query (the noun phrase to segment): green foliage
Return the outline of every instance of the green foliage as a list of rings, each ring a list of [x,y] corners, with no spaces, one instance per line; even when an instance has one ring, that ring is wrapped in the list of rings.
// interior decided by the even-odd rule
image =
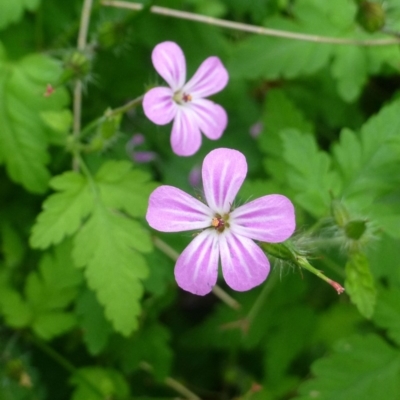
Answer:
[[[328,154],[318,149],[315,139],[310,135],[305,135],[295,130],[288,130],[281,132],[284,148],[283,156],[290,169],[287,176],[291,187],[296,191],[296,200],[300,205],[314,216],[319,217],[326,215],[330,205],[330,197],[339,193],[340,183],[338,177],[331,169],[331,160]],[[297,151],[301,148],[301,152]]]
[[[119,398],[126,398],[129,393],[129,388],[126,381],[118,371],[111,369],[107,369],[96,367],[88,367],[79,369],[71,379],[71,383],[76,387],[71,400],[99,400],[99,398],[108,398],[112,397]]]
[[[32,54],[15,63],[8,61],[3,54],[0,58],[0,95],[2,99],[0,111],[0,124],[2,128],[0,132],[0,157],[6,165],[7,171],[10,176],[15,182],[20,183],[29,191],[42,194],[46,189],[50,175],[46,167],[49,161],[48,146],[52,141],[52,131],[41,118],[40,114],[47,111],[61,111],[66,105],[68,99],[65,89],[60,87],[49,97],[43,96],[47,84],[56,82],[60,76],[61,70],[59,63],[45,55]]]
[[[397,399],[400,388],[398,377],[400,370],[400,354],[398,350],[392,348],[376,335],[370,335],[365,337],[356,336],[340,342],[335,346],[334,353],[315,362],[311,368],[315,378],[301,385],[300,394],[295,400],[305,400],[319,398],[326,400],[334,400],[338,399],[349,400],[359,400],[367,398],[380,399],[384,390],[386,399],[393,400]]]
[[[70,243],[66,242],[54,249],[53,253],[45,253],[41,259],[38,272],[33,271],[27,277],[24,287],[24,298],[16,290],[6,286],[6,282],[2,282],[5,287],[0,294],[0,302],[3,314],[8,324],[16,328],[31,327],[38,336],[44,339],[50,339],[71,329],[76,323],[76,316],[72,313],[65,310],[75,298],[82,280],[82,274],[74,267],[70,254]]]
[[[30,241],[32,247],[45,249],[51,245],[60,243],[65,237],[74,234],[80,226],[82,221],[93,210],[93,197],[86,179],[80,174],[73,172],[67,172],[54,178],[50,181],[50,186],[58,192],[48,197],[43,206],[43,211],[38,217],[36,223],[32,229],[32,233]]]
[[[374,322],[379,326],[387,330],[388,336],[398,344],[400,344],[400,312],[398,307],[400,298],[400,291],[398,286],[394,286],[387,289],[381,288],[378,293],[377,303],[375,312],[373,318]]]
[[[267,36],[190,21],[108,6],[95,2],[87,14],[89,30],[85,40],[81,24],[83,1],[2,0],[0,15],[0,400],[164,399],[185,396],[174,389],[185,386],[200,398],[258,400],[309,399],[339,400],[380,399],[383,392],[389,400],[398,398],[400,358],[399,294],[400,280],[400,101],[398,87],[400,55],[399,44],[384,46],[322,44],[324,37],[346,40],[395,40],[400,29],[400,8],[397,0],[387,0],[384,5],[384,31],[379,30],[382,20],[367,32],[361,27],[360,2],[315,0],[192,0],[185,2],[185,10],[231,21],[287,31],[298,39]],[[231,291],[220,274],[218,284],[239,306],[232,308],[214,294],[196,297],[178,288],[173,274],[176,257],[193,238],[192,232],[165,233],[151,232],[145,219],[149,195],[159,184],[172,185],[201,197],[201,184],[193,190],[188,173],[201,165],[206,154],[217,147],[235,148],[247,156],[248,174],[234,205],[273,193],[285,194],[295,205],[297,228],[289,243],[290,261],[281,258],[286,244],[261,244],[271,263],[271,272],[266,282],[246,293]],[[152,66],[151,53],[156,44],[168,40],[178,42],[185,54],[188,78],[207,57],[218,56],[226,67],[230,78],[225,90],[210,98],[227,110],[228,126],[218,142],[204,138],[199,152],[191,157],[177,157],[170,148],[171,123],[161,127],[148,120],[139,104],[132,104],[147,88],[166,84]],[[152,162],[132,165],[131,136],[140,132],[146,140],[142,148],[157,155]],[[182,11],[182,1],[164,0],[158,5]],[[326,282],[347,288],[340,296]],[[327,275],[325,283],[304,269],[305,265],[318,276]],[[250,127],[262,124],[257,138]],[[317,37],[316,41],[304,41],[303,34]],[[82,79],[82,97],[77,89],[77,79]]]
[[[355,253],[350,255],[350,259],[346,264],[346,276],[345,287],[347,292],[350,296],[351,300],[357,307],[362,315],[363,315],[367,318],[371,318],[373,314],[376,300],[376,291],[373,277],[370,271],[368,259],[363,253]]]
[[[19,0],[15,1],[11,0],[3,0],[2,5],[2,11],[0,17],[0,29],[4,28],[8,25],[16,22],[20,20],[22,16],[25,9],[32,11],[36,9],[40,3],[40,0]]]

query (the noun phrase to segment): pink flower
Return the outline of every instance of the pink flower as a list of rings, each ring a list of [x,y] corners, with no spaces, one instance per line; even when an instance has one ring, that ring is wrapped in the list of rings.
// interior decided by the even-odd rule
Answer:
[[[253,240],[275,243],[286,240],[293,234],[295,227],[294,207],[288,198],[277,194],[264,196],[239,207],[233,208],[235,197],[241,186],[247,173],[247,164],[244,155],[236,150],[221,148],[212,151],[205,157],[202,168],[202,177],[207,205],[177,188],[169,186],[161,186],[151,193],[146,219],[151,227],[163,232],[174,232],[194,230],[202,230],[179,256],[175,268],[175,275],[178,285],[184,290],[200,295],[208,294],[217,281],[219,259],[221,260],[222,272],[227,284],[233,289],[239,291],[248,290],[260,284],[267,278],[270,268],[269,262],[265,254]]]
[[[168,82],[169,87],[156,87],[146,93],[143,100],[143,107],[145,115],[155,124],[164,125],[174,120],[172,128],[171,145],[174,152],[181,156],[190,156],[197,152],[201,144],[201,132],[210,139],[215,140],[220,138],[227,125],[227,113],[220,105],[204,98],[220,91],[225,87],[228,81],[228,74],[218,57],[209,57],[202,63],[192,78],[186,84],[186,64],[183,52],[176,43],[167,41],[157,45],[152,52],[152,61],[156,71]]]
[[[132,137],[127,143],[126,148],[127,153],[131,157],[134,162],[139,163],[147,163],[155,160],[157,156],[155,152],[149,151],[138,151],[136,148],[144,144],[145,143],[145,139],[144,135],[140,133],[135,133]]]

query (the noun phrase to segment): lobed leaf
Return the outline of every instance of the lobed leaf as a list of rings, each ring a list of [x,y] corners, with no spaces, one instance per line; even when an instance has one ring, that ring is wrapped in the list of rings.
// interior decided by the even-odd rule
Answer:
[[[315,362],[311,367],[315,378],[306,382],[300,386],[299,395],[294,400],[309,400],[313,399],[334,400],[347,400],[380,399],[384,390],[385,400],[396,400],[400,391],[400,381],[398,377],[400,373],[400,354],[398,350],[391,347],[379,337],[371,334],[365,337],[355,336],[351,339],[343,340],[335,347],[334,353]]]
[[[305,135],[296,130],[290,129],[281,132],[284,148],[283,157],[288,167],[287,172],[287,177],[289,185],[297,192],[296,200],[303,208],[316,217],[320,217],[326,215],[330,207],[331,197],[339,192],[340,188],[340,181],[337,175],[331,168],[331,160],[328,154],[318,149],[316,142],[313,136],[309,135]]]
[[[119,214],[114,213],[100,204],[97,204],[92,215],[75,237],[74,244],[73,257],[77,266],[86,268],[85,273],[89,287],[96,292],[98,300],[105,308],[106,317],[112,322],[115,330],[127,336],[137,327],[137,318],[140,312],[140,301],[143,291],[141,280],[147,277],[148,269],[145,259],[139,252],[149,252],[151,248],[150,238],[137,222],[130,220]]]
[[[129,392],[129,387],[123,376],[118,371],[111,369],[106,369],[98,367],[87,367],[76,370],[70,381],[76,387],[72,396],[71,400],[98,400],[101,398],[108,399],[115,398],[119,398],[123,399],[128,398]]]
[[[35,225],[33,226],[30,241],[31,247],[44,249],[53,244],[57,244],[62,241],[65,237],[71,235],[77,231],[83,220],[91,211],[93,207],[93,197],[86,180],[82,175],[74,172],[67,172],[52,179],[50,185],[59,192],[47,198],[43,205],[43,210],[38,216]]]
[[[49,160],[47,148],[51,141],[51,132],[41,117],[41,113],[47,111],[59,111],[64,108],[68,100],[66,89],[60,87],[49,97],[42,96],[47,84],[57,80],[61,72],[60,65],[49,57],[37,54],[28,56],[17,63],[9,64],[4,59],[0,61],[0,97],[2,101],[0,108],[0,158],[6,165],[7,171],[12,180],[23,185],[27,190],[37,193],[45,192],[50,176],[46,166]]]
[[[371,318],[374,311],[376,299],[376,292],[374,279],[370,271],[368,259],[363,253],[355,253],[351,254],[345,268],[346,272],[345,288],[350,297],[351,301],[356,305],[361,314],[367,318]]]

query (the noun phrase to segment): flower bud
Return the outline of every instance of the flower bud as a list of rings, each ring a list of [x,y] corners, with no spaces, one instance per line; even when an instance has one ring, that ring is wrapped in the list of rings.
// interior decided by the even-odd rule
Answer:
[[[380,30],[384,26],[385,22],[385,12],[383,8],[381,3],[375,2],[365,1],[361,1],[358,6],[357,19],[358,23],[367,31],[372,33]]]
[[[352,220],[345,225],[344,230],[347,238],[355,240],[359,240],[365,232],[367,228],[367,225],[365,220]]]
[[[268,243],[265,242],[261,243],[262,248],[270,255],[276,258],[281,259],[287,261],[296,262],[297,258],[295,251],[289,246],[287,242],[277,243]]]
[[[331,211],[334,219],[337,225],[342,228],[347,224],[350,218],[349,214],[345,206],[338,200],[332,200],[331,207]]]

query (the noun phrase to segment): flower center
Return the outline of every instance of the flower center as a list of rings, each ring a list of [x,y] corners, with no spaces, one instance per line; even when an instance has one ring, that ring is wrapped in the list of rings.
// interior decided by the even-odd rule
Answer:
[[[184,92],[178,91],[174,94],[173,99],[174,101],[179,104],[184,104],[189,102],[192,101],[192,96],[189,94]]]
[[[226,229],[224,228],[229,228],[229,226],[230,226],[228,221],[229,219],[229,214],[226,214],[222,216],[220,214],[216,214],[212,219],[211,222],[211,226],[216,230],[221,233]]]

